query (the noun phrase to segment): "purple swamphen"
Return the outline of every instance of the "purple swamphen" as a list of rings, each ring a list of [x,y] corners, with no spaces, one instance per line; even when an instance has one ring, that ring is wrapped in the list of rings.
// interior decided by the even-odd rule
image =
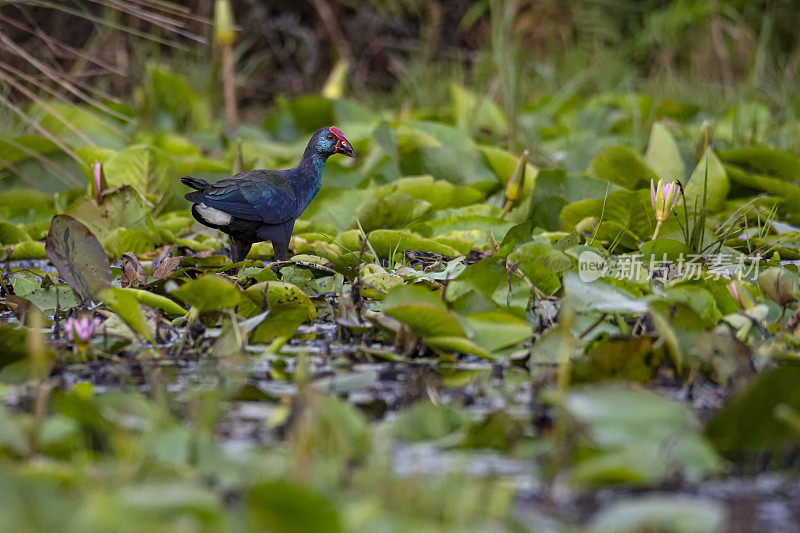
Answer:
[[[182,177],[181,182],[196,190],[185,195],[186,199],[193,203],[192,212],[195,219],[206,226],[220,230],[230,236],[231,259],[235,262],[244,261],[253,243],[268,240],[272,242],[276,260],[283,260],[287,251],[295,221],[302,213],[321,188],[323,168],[328,157],[335,153],[340,153],[349,157],[356,157],[351,145],[338,128],[332,126],[318,130],[311,138],[297,167],[283,170],[254,170],[243,172],[213,184],[190,176]]]

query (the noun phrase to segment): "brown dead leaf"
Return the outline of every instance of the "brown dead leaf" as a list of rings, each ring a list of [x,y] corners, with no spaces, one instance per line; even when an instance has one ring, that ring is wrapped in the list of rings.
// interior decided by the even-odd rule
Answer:
[[[133,253],[127,252],[122,255],[121,260],[122,273],[120,283],[123,288],[136,287],[146,283],[146,273],[143,266],[139,262],[137,257]]]
[[[172,245],[163,249],[158,256],[153,262],[153,276],[158,279],[165,279],[179,267],[181,260],[181,256],[175,257],[171,257],[172,249]]]

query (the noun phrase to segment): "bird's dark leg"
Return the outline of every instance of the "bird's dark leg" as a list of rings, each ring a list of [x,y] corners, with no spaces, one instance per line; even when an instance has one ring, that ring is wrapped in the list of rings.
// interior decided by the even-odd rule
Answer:
[[[288,250],[294,224],[294,219],[278,225],[265,225],[261,227],[258,233],[258,237],[262,240],[268,240],[272,242],[275,260],[279,262],[284,259]]]
[[[272,241],[275,260],[279,262],[284,260],[285,257],[288,250],[289,241],[282,241],[277,239]]]
[[[252,246],[253,242],[244,241],[230,235],[230,255],[233,262],[237,263],[244,260],[248,254]]]

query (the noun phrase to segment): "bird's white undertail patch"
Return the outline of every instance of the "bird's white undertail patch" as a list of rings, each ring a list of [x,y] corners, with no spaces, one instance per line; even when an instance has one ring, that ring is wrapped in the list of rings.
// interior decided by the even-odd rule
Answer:
[[[197,204],[197,211],[204,220],[210,224],[214,225],[223,226],[229,224],[232,218],[231,215],[220,210],[207,206],[203,203]]]

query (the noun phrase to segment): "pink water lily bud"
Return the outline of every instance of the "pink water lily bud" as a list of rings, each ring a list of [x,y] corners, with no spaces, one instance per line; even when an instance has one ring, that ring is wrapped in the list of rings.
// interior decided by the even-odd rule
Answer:
[[[754,299],[746,287],[741,283],[733,279],[728,286],[728,290],[739,305],[741,309],[746,310],[754,307],[756,304]]]
[[[665,183],[660,178],[657,185],[651,179],[651,201],[654,211],[656,220],[659,222],[665,221],[674,208],[678,198],[678,185],[676,181]]]
[[[79,317],[72,317],[68,318],[65,324],[65,328],[67,339],[72,342],[88,343],[92,337],[96,328],[100,325],[100,321],[97,317],[91,318],[87,314]]]

